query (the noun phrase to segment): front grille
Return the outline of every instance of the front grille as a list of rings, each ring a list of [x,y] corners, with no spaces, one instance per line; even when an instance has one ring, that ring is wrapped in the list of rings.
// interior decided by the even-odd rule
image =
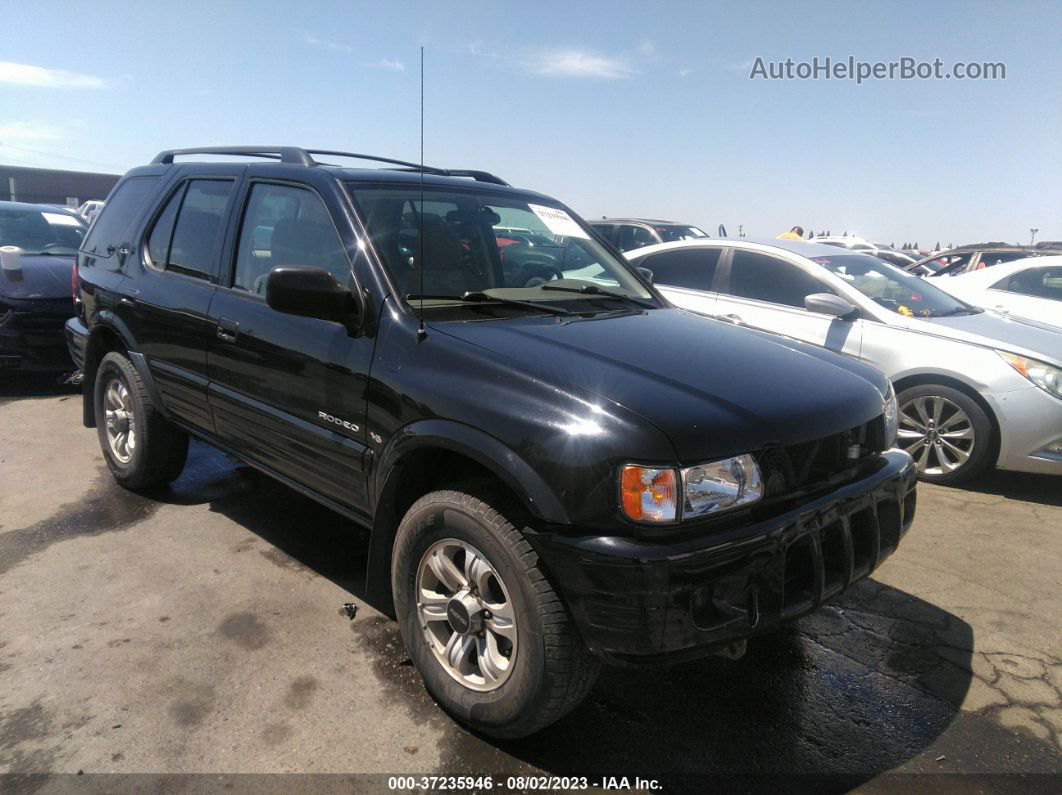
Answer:
[[[817,440],[791,445],[770,445],[754,455],[761,472],[765,498],[779,497],[813,488],[818,484],[826,484],[839,474],[855,467],[866,458],[884,450],[884,419],[880,416],[873,420],[851,429]],[[850,449],[855,451],[855,457],[849,457]]]

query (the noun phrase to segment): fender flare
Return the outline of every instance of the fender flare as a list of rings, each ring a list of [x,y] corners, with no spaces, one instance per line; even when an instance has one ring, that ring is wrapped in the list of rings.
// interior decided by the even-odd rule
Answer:
[[[97,314],[90,329],[85,351],[85,360],[86,366],[83,390],[83,423],[87,428],[95,427],[94,404],[95,374],[95,365],[89,368],[88,364],[96,359],[95,346],[99,338],[98,331],[104,328],[116,335],[121,342],[130,360],[145,386],[155,409],[164,417],[168,416],[144,356],[138,351],[132,334],[125,323],[119,317],[109,310],[104,310]]]
[[[498,439],[472,426],[446,419],[426,419],[413,422],[396,433],[378,455],[372,478],[371,486],[375,511],[370,537],[366,576],[366,599],[381,611],[393,617],[390,568],[394,535],[401,517],[397,515],[393,501],[404,459],[412,453],[429,448],[447,450],[463,455],[489,470],[505,483],[533,516],[549,523],[571,524],[567,512],[552,489],[524,459]]]

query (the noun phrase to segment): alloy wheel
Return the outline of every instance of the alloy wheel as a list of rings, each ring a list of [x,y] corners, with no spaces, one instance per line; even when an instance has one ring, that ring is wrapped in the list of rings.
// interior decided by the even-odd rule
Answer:
[[[482,692],[495,690],[507,680],[513,669],[518,649],[515,609],[501,576],[482,552],[466,542],[451,538],[438,541],[426,550],[419,564],[416,577],[417,615],[425,638],[437,660],[451,677],[470,689]]]
[[[137,435],[130,391],[122,378],[115,377],[109,381],[104,392],[104,412],[107,440],[111,453],[118,462],[126,465],[131,460],[136,448]]]
[[[966,412],[954,402],[941,396],[923,395],[914,398],[900,406],[898,445],[912,456],[919,472],[926,475],[947,475],[954,472],[966,464],[973,452],[977,441],[973,424]]]

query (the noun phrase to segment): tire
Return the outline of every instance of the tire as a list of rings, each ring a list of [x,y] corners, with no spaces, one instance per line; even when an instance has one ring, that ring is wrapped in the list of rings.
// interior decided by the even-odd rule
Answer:
[[[437,491],[421,497],[407,512],[396,533],[392,563],[392,587],[397,617],[405,645],[430,694],[450,715],[478,731],[499,738],[525,737],[556,721],[580,703],[596,679],[600,663],[586,650],[568,611],[539,568],[537,555],[517,527],[493,506],[504,505],[495,495],[486,494],[484,500],[461,491]],[[492,604],[498,612],[483,621],[483,638],[457,633],[448,615],[453,599],[446,603],[446,615],[423,624],[417,594],[424,593],[425,604],[431,582],[444,594],[452,590],[432,573],[433,550],[447,557],[457,546],[467,551],[452,557],[466,581],[486,583],[480,593],[484,604]],[[489,645],[493,634],[496,654],[471,654],[468,678],[461,678],[456,666],[447,667],[438,654],[448,632],[460,642]],[[516,619],[507,669],[492,682],[485,672],[504,656],[506,640],[486,626],[504,626],[508,612]],[[467,577],[470,558],[467,549],[483,558],[474,565],[472,578]],[[496,580],[483,576],[484,563]],[[482,684],[473,682],[482,669]]]
[[[920,480],[945,485],[955,485],[969,481],[994,465],[999,445],[993,425],[983,408],[970,396],[954,388],[935,384],[925,384],[903,390],[897,398],[900,409],[898,446],[907,451],[914,457]]]
[[[98,367],[94,388],[94,411],[100,445],[111,473],[120,485],[131,490],[147,489],[167,484],[176,479],[184,468],[188,449],[188,436],[164,419],[156,410],[138,373],[128,358],[120,352],[110,352],[104,356]],[[126,444],[121,444],[122,427],[126,430]]]

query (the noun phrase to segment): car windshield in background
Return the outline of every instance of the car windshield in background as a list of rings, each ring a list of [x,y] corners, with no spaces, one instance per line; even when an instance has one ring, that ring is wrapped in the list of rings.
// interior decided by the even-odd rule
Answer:
[[[654,225],[654,229],[659,235],[663,242],[672,242],[688,240],[704,239],[710,237],[697,227],[680,225]]]
[[[0,208],[0,246],[17,246],[25,254],[67,256],[76,255],[85,233],[85,227],[78,219],[66,213],[27,208]]]
[[[490,302],[483,299],[548,302],[628,298],[636,302],[651,299],[651,295],[625,265],[592,239],[587,227],[560,207],[482,191],[426,186],[422,197],[420,185],[406,187],[350,185],[350,192],[366,223],[372,242],[403,297],[424,296],[425,305],[452,304],[467,295],[478,296],[477,306]]]
[[[824,267],[882,306],[903,316],[922,317],[940,317],[971,313],[975,311],[972,307],[954,298],[915,275],[907,273],[869,256],[843,255],[811,257],[812,261]]]

